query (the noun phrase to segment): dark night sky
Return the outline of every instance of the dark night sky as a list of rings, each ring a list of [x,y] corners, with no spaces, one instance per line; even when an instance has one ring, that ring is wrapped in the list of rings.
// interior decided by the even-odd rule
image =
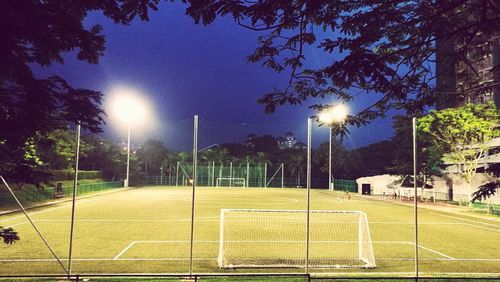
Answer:
[[[108,19],[97,13],[89,15],[86,21],[86,25],[103,24],[106,38],[106,50],[98,65],[90,65],[76,60],[74,54],[68,54],[65,65],[54,65],[48,69],[37,70],[40,75],[59,74],[75,86],[99,90],[106,94],[113,85],[124,84],[140,90],[150,100],[155,119],[131,130],[133,142],[138,143],[147,138],[155,138],[161,140],[170,148],[178,150],[189,150],[192,140],[192,116],[197,113],[200,117],[200,128],[199,143],[200,149],[213,143],[240,142],[249,133],[279,135],[291,130],[299,140],[306,142],[306,118],[315,113],[307,108],[313,101],[301,106],[287,106],[279,108],[275,114],[265,114],[263,107],[255,102],[258,98],[275,88],[283,88],[287,80],[287,72],[279,74],[255,64],[247,63],[246,56],[252,53],[256,45],[258,33],[238,27],[230,18],[223,18],[208,26],[195,25],[192,19],[185,15],[185,8],[182,4],[162,3],[158,12],[153,12],[149,22],[134,21],[130,26],[115,25]],[[358,147],[389,138],[392,134],[391,119],[379,119],[369,126],[358,129],[352,128],[351,133],[344,143],[348,148]],[[331,58],[313,46],[305,52],[308,66],[317,67],[328,63]],[[123,128],[109,119],[104,134],[116,140],[125,138]],[[349,104],[351,115],[370,104],[376,97],[360,97]],[[314,147],[327,140],[327,129],[315,127],[313,138]]]

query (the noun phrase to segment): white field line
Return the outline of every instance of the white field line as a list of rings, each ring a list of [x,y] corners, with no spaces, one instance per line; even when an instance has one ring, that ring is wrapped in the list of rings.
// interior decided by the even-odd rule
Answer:
[[[116,259],[112,258],[72,258],[72,261],[189,261],[189,258],[120,258]],[[56,259],[0,259],[0,262],[50,262],[57,261]],[[204,261],[214,260],[215,262],[218,258],[193,258],[193,260]],[[61,258],[61,261],[67,261],[67,258]]]
[[[456,216],[446,215],[434,212],[428,211],[426,212],[428,213],[448,218],[458,219],[456,220],[471,222],[477,224],[485,225],[497,228],[500,228],[500,226],[496,224],[487,223],[479,221],[469,219],[461,218]]]
[[[383,276],[391,277],[398,276],[408,276],[408,278],[414,278],[415,272],[343,272],[323,273],[311,273],[311,277],[316,277],[320,278],[327,277],[344,277],[347,279],[351,276],[361,276],[365,277],[376,276],[376,277]],[[452,277],[452,278],[457,276],[465,278],[484,277],[491,278],[495,278],[500,277],[500,272],[493,272],[489,273],[475,272],[419,272],[420,276],[438,277],[445,276]]]
[[[189,222],[192,220],[189,218],[185,219],[75,219],[75,222]],[[476,226],[469,223],[465,223],[457,222],[453,223],[433,222],[419,222],[419,225],[461,225]],[[34,219],[33,222],[71,222],[71,219]],[[213,217],[205,217],[201,218],[197,218],[194,222],[220,222],[220,219]],[[411,222],[385,222],[369,222],[369,224],[406,224],[411,225],[415,223]],[[260,220],[227,220],[225,221],[238,222],[260,222]],[[334,223],[338,221],[330,221],[324,220],[322,221],[314,221],[317,223],[325,222],[330,223]],[[286,222],[299,223],[303,221],[278,221],[281,222],[288,223]],[[489,229],[489,230],[497,231],[493,229]]]
[[[468,223],[462,223],[465,225],[472,226],[476,228],[479,228],[495,232],[500,232],[500,229],[493,229],[477,225]]]
[[[306,240],[228,240],[224,242],[239,243],[302,243]],[[133,241],[133,243],[189,243],[189,240],[146,240],[140,241]],[[321,243],[346,243],[344,242],[358,243],[358,240],[310,240],[310,242]],[[372,243],[393,244],[410,244],[413,242],[405,241],[372,241]],[[219,243],[219,240],[195,240],[194,243]]]
[[[444,258],[419,258],[419,261],[483,261],[500,262],[500,258],[456,258],[452,259]],[[416,259],[412,258],[380,258],[376,257],[376,260],[385,260],[389,261],[393,260],[396,261],[413,261]]]
[[[144,240],[140,241],[134,241],[132,242],[113,258],[113,260],[118,260],[126,252],[132,247],[136,244],[143,243],[154,244],[171,243],[189,243],[189,240]],[[232,243],[303,243],[303,240],[233,240],[225,242]],[[314,240],[310,243],[357,243],[357,240]],[[405,241],[372,241],[372,243],[383,244],[404,244],[415,245],[413,242]],[[452,257],[437,251],[421,245],[418,246],[421,248],[444,257],[448,260],[457,260]],[[199,241],[195,241],[195,243],[219,243],[219,240],[201,240]]]
[[[452,257],[437,251],[421,245],[422,244],[418,244],[418,247],[424,249],[428,251],[439,255],[448,258],[446,259],[454,260],[456,259]],[[415,243],[413,242],[408,242],[408,244],[415,246]]]
[[[64,208],[71,206],[71,202],[69,202],[69,203],[54,207],[44,209],[44,210],[36,212],[29,212],[29,210],[28,209],[28,213],[30,216],[44,213],[51,212],[51,211],[59,209]],[[6,219],[0,220],[0,222],[5,222],[14,220],[20,218],[24,218],[25,216],[23,213],[22,215],[11,217]],[[85,203],[92,202],[97,200],[97,198],[95,199],[90,199],[77,202],[80,204]],[[42,208],[44,207],[39,207]]]
[[[191,221],[190,217],[185,219],[75,219],[75,222],[189,222]],[[443,222],[419,222],[419,225],[461,225],[476,226],[469,223],[453,222],[455,223]],[[34,219],[33,222],[71,222],[71,219]],[[218,222],[221,220],[217,217],[202,217],[195,219],[195,222],[199,221],[204,222]],[[394,222],[376,221],[374,222],[369,222],[369,224],[404,224],[413,225],[415,222]],[[249,222],[252,220],[226,220],[233,222]],[[314,221],[317,222],[326,222],[333,223],[336,221]],[[292,222],[296,223],[299,221],[285,221],[288,222]],[[281,222],[286,222],[284,221],[278,221]],[[492,228],[488,230],[493,230]]]
[[[118,254],[112,259],[116,260],[121,256],[135,244],[138,242],[136,241],[134,241],[131,243],[126,247]]]
[[[11,228],[17,226],[23,225],[29,223],[29,221],[25,221],[23,222],[22,222],[6,226],[6,228]]]
[[[191,221],[190,217],[189,219],[136,219],[138,220],[130,219],[76,219],[73,221],[78,222],[185,222],[183,221],[189,222]],[[69,219],[35,219],[32,221],[37,222],[71,222],[71,220]],[[218,222],[221,220],[217,219],[205,219],[201,218],[196,220],[195,221],[195,222],[199,221],[204,222]],[[462,223],[458,223],[456,224],[460,224]]]
[[[71,260],[78,261],[189,261],[189,258],[120,258],[116,259],[112,258],[74,258]],[[486,262],[500,262],[500,259],[490,258],[460,258],[452,260],[445,258],[426,258],[424,259],[419,259],[419,261],[448,261],[477,262],[481,261]],[[55,259],[0,259],[0,262],[53,262],[58,261]],[[376,260],[399,261],[414,261],[414,258],[376,258]],[[193,260],[206,261],[216,261],[218,258],[193,258]],[[67,258],[61,258],[62,262],[68,260]]]
[[[117,260],[125,253],[136,244],[141,243],[157,244],[168,243],[188,243],[191,241],[187,240],[142,240],[137,241],[133,241],[112,259]],[[269,240],[265,241],[261,240],[232,240],[225,242],[232,243],[304,243],[304,240]],[[353,243],[357,243],[359,240],[349,240],[351,241],[343,240],[329,240],[331,241],[324,240],[320,240],[314,241],[314,240],[310,243],[338,243],[342,242]],[[411,242],[399,241],[375,241],[372,243],[386,243],[407,244]],[[219,243],[219,240],[201,240],[200,241],[196,241],[193,243]]]
[[[140,219],[136,220],[122,219],[115,220],[111,219],[86,219],[78,220],[78,219],[74,222],[190,222],[192,219],[167,219],[163,220],[159,219],[160,220],[150,219]],[[46,219],[48,220],[40,219],[35,219],[32,221],[36,223],[39,222],[72,222],[68,219]],[[219,222],[219,219],[214,220],[213,217],[206,217],[207,219],[202,218],[195,221],[202,222]],[[6,226],[6,228],[13,227],[29,223],[29,221],[22,222]],[[29,214],[30,216],[33,214]]]

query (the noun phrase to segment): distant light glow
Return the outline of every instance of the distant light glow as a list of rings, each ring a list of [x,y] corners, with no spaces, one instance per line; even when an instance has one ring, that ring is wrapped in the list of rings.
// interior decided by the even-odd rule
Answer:
[[[347,116],[348,115],[348,111],[347,107],[343,104],[338,104],[334,106],[326,109],[319,113],[319,120],[324,123],[327,124],[331,124],[335,122],[343,122]]]
[[[130,87],[118,86],[111,89],[109,93],[107,104],[108,104],[108,112],[112,117],[117,119],[121,122],[127,124],[134,125],[143,123],[147,120],[148,116],[148,110],[149,106],[145,98],[136,90]]]

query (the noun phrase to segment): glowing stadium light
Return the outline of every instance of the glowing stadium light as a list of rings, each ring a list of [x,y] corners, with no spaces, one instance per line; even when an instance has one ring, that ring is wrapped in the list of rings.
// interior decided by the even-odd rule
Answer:
[[[333,122],[333,116],[330,110],[328,109],[319,113],[319,121],[321,122],[329,125],[330,124]]]
[[[328,108],[319,113],[319,121],[324,123],[330,125],[335,122],[339,123],[344,121],[347,116],[348,112],[348,108],[343,104],[338,104],[336,105]]]
[[[144,98],[144,97],[140,95],[138,91],[132,88],[128,87],[119,86],[114,88],[111,90],[108,98],[109,108],[110,114],[121,122],[125,123],[128,125],[134,125],[139,124],[146,121],[147,117],[148,108],[148,104]]]
[[[334,123],[343,123],[346,118],[348,114],[348,107],[343,104],[338,104],[333,106],[326,109],[319,113],[318,117],[319,121],[328,125],[329,127],[329,189],[334,191],[332,172],[332,127]]]
[[[111,89],[108,98],[108,108],[111,116],[118,119],[121,122],[126,124],[128,128],[127,149],[127,163],[126,178],[124,181],[124,187],[129,187],[130,156],[130,143],[131,127],[145,122],[147,120],[148,108],[148,104],[144,97],[140,95],[138,91],[132,88],[123,86],[118,86]]]

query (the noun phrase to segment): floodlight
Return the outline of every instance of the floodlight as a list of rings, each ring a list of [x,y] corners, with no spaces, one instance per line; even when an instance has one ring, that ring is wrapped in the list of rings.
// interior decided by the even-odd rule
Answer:
[[[319,121],[320,121],[326,124],[330,125],[335,122],[342,122],[344,121],[346,117],[348,112],[347,107],[343,104],[338,104],[336,105],[328,108],[319,113]]]
[[[332,179],[333,181],[332,170],[332,127],[334,123],[340,123],[344,122],[344,121],[347,116],[348,112],[348,108],[343,104],[337,104],[324,110],[320,112],[318,117],[320,122],[324,123],[329,126],[329,184],[329,189],[333,190],[333,184]]]
[[[138,124],[144,121],[147,116],[147,112],[148,104],[138,91],[134,89],[129,87],[120,86],[112,89],[108,98],[110,114],[114,117],[127,124]]]
[[[128,129],[127,148],[127,163],[126,178],[124,181],[124,187],[129,187],[130,155],[130,143],[131,127],[145,121],[148,113],[148,104],[144,98],[140,95],[138,91],[130,87],[120,86],[116,86],[110,90],[107,103],[109,112],[110,112],[111,116],[116,118],[121,122],[127,125]]]
[[[329,110],[325,110],[320,113],[319,114],[319,120],[324,123],[327,124],[331,124],[333,121],[333,116],[330,110],[328,109]]]
[[[343,122],[347,116],[348,112],[348,107],[343,104],[338,104],[333,107],[332,106],[330,113],[331,111],[332,120],[335,122]]]

